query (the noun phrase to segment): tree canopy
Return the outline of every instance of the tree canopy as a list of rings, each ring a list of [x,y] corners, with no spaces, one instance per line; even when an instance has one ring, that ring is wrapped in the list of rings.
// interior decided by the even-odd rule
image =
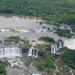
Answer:
[[[6,73],[6,69],[4,65],[0,63],[0,75],[5,75]]]
[[[13,0],[0,0],[0,13],[16,14],[23,15],[24,15],[39,16],[48,21],[48,23],[52,22],[57,23],[63,23],[68,24],[73,26],[74,24],[75,26],[75,0],[67,0],[69,1],[65,0],[18,0],[20,1],[16,0],[11,1]]]
[[[64,37],[70,38],[74,35],[72,34],[71,34],[70,30],[66,29],[67,30],[63,29],[65,30],[61,29],[56,29],[56,32],[59,36]]]
[[[55,40],[54,39],[47,36],[44,37],[44,36],[43,36],[38,39],[44,41],[48,42],[55,43]]]
[[[62,56],[62,63],[70,67],[75,70],[75,50],[71,50],[66,48],[63,48],[62,52],[61,50]]]

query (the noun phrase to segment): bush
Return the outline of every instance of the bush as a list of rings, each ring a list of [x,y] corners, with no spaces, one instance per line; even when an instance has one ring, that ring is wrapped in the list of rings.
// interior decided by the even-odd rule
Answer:
[[[59,36],[64,37],[66,37],[71,38],[73,34],[71,34],[70,30],[66,29],[67,30],[63,29],[65,30],[61,29],[57,29],[56,32]]]
[[[62,55],[62,63],[70,67],[75,70],[75,50],[72,50],[65,48],[61,51]]]
[[[5,75],[6,73],[6,67],[2,64],[0,62],[0,75]]]
[[[50,42],[54,43],[56,41],[54,39],[47,36],[45,37],[43,36],[38,39],[40,40],[44,40],[42,41]]]

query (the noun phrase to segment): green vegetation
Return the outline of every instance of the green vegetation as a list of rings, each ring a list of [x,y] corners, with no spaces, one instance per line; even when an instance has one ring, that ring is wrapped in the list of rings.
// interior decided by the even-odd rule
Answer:
[[[32,57],[28,57],[27,53],[24,53],[22,57],[22,61],[23,61],[25,65],[29,67],[32,62],[33,62],[34,58]]]
[[[45,48],[48,47],[50,48],[52,46],[48,44],[37,44],[37,48],[38,48],[40,52],[45,52]]]
[[[11,36],[9,37],[3,41],[7,42],[5,43],[9,45],[13,43],[14,44],[19,44],[19,47],[22,48],[28,48],[26,49],[30,48],[31,44],[30,46],[29,40],[25,39],[22,39],[18,36]]]
[[[9,37],[4,41],[9,43],[14,42],[16,44],[18,44],[21,39],[19,36],[11,36]]]
[[[58,67],[60,71],[55,74],[60,75],[72,75],[72,73],[70,73],[71,69],[67,66],[63,65],[60,64]],[[61,68],[62,68],[62,69],[61,70]]]
[[[75,50],[72,50],[65,48],[61,51],[62,57],[62,64],[64,64],[70,67],[75,70]]]
[[[4,13],[15,14],[24,15],[39,16],[43,18],[45,20],[46,20],[47,23],[63,23],[71,25],[74,27],[75,23],[75,0],[67,0],[69,1],[65,0],[18,0],[20,1],[16,0],[11,1],[13,0],[0,0],[0,13]]]
[[[56,43],[55,42],[55,40],[54,39],[47,36],[44,37],[44,36],[43,36],[38,39],[46,42]]]
[[[38,59],[34,61],[34,66],[36,66],[40,71],[44,71],[52,75],[53,75],[54,69],[55,69],[54,62],[54,55],[50,53],[50,51],[47,53],[45,49],[46,47],[49,48],[50,48],[50,45],[46,44],[38,44],[37,47],[39,50],[40,53],[41,51],[42,55],[39,54],[39,58],[36,58]]]
[[[53,55],[51,54],[43,53],[43,55],[41,59],[40,60],[36,60],[34,63],[34,64],[39,70],[44,71],[50,74],[53,74],[55,68],[54,63]]]
[[[63,29],[65,30],[61,29],[57,29],[56,32],[59,36],[64,37],[65,37],[72,38],[70,37],[74,34],[71,34],[70,30],[66,29],[67,30]]]
[[[6,73],[6,69],[4,65],[0,63],[0,75],[5,75]]]

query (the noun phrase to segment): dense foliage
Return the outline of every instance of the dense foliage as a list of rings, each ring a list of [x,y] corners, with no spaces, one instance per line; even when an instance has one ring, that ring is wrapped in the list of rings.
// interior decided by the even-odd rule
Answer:
[[[42,59],[40,60],[36,60],[34,63],[34,64],[39,70],[44,71],[50,74],[53,74],[55,68],[54,63],[53,55],[51,54],[43,53]]]
[[[39,52],[44,52],[46,47],[49,47],[50,49],[51,45],[49,44],[37,44],[37,48],[39,49]]]
[[[15,44],[20,43],[18,42],[22,39],[18,36],[12,36],[8,37],[5,41],[5,42],[9,42],[9,44],[12,42],[17,43]]]
[[[47,21],[49,22],[47,23],[53,23],[51,22],[52,20],[54,24],[55,23],[59,22],[57,23],[63,23],[68,24],[74,26],[75,24],[75,0],[67,0],[69,1],[65,0],[18,0],[20,1],[16,0],[11,1],[13,0],[0,0],[0,13],[6,13],[13,14],[26,15],[39,16],[46,20]]]
[[[6,69],[4,65],[0,63],[0,75],[5,75],[6,73]]]
[[[46,47],[50,47],[50,45],[48,44],[38,44],[37,47],[39,50],[40,53],[41,51],[42,55],[39,54],[39,58],[34,62],[34,66],[36,66],[39,70],[44,71],[52,75],[53,75],[54,69],[55,69],[54,62],[54,55],[50,53],[50,51],[47,53],[45,50]]]
[[[58,75],[72,75],[71,71],[70,73],[71,69],[67,66],[63,65],[59,65],[59,67],[58,67],[60,71],[55,74]],[[61,68],[62,68],[62,69],[61,70]],[[73,72],[73,74],[74,74],[74,73]]]
[[[65,30],[61,29],[57,29],[56,32],[59,36],[64,37],[66,37],[71,38],[72,34],[71,34],[70,30],[66,29],[67,30],[63,29]]]
[[[39,40],[46,41],[46,42],[50,42],[54,43],[56,41],[54,39],[47,36],[43,37],[45,36],[43,36],[39,38]]]
[[[25,39],[22,39],[18,36],[11,36],[7,38],[3,41],[5,41],[7,45],[9,45],[13,43],[14,43],[14,45],[18,44],[20,46],[18,47],[24,48],[28,48],[26,49],[30,48],[31,44],[30,46],[29,40]]]
[[[75,69],[75,50],[71,50],[66,48],[64,48],[61,53],[62,53],[62,63],[72,68],[73,69]]]

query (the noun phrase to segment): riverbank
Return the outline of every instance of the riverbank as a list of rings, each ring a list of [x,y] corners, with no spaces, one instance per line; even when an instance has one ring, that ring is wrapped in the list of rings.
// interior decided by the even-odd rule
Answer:
[[[61,0],[56,1],[52,0],[54,1],[50,0],[44,0],[42,1],[38,0],[39,1],[32,0],[30,1],[26,0],[22,1],[14,0],[16,1],[5,0],[7,1],[2,0],[0,6],[0,13],[16,14],[21,15],[28,15],[35,16],[39,16],[47,21],[46,23],[50,23],[48,24],[55,23],[53,24],[58,23],[65,23],[70,25],[74,27],[75,23],[75,12],[74,8],[75,4],[74,0],[69,0],[69,2],[68,2],[64,0],[63,2],[63,0],[59,1]]]

